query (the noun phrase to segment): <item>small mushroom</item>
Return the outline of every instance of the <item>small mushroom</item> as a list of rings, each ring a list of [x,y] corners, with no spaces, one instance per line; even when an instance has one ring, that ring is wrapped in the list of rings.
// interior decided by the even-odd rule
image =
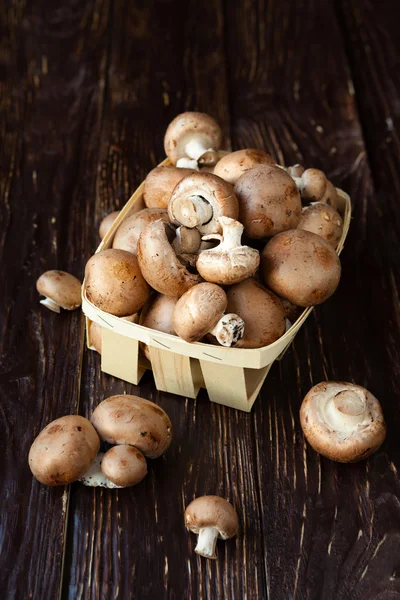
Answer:
[[[337,192],[331,181],[328,180],[323,172],[317,169],[311,168],[306,170],[298,177],[293,175],[293,178],[300,192],[302,200],[309,202],[322,202],[331,206],[337,210],[338,200]]]
[[[137,251],[138,241],[141,233],[148,224],[159,220],[166,223],[169,223],[168,213],[165,209],[157,208],[147,208],[136,213],[125,220],[116,231],[113,242],[113,248],[127,251],[137,255]]]
[[[142,276],[136,256],[127,251],[115,249],[108,249],[97,253],[89,259],[85,269],[86,293],[87,299],[100,309],[111,314],[121,317],[134,314],[143,306],[150,294],[150,287]]]
[[[179,168],[174,166],[161,166],[155,168],[149,172],[144,182],[143,197],[145,205],[149,208],[160,208],[167,209],[169,200],[176,185],[185,177],[195,173],[194,169]]]
[[[288,167],[286,170],[293,179],[295,179],[301,177],[305,170],[303,166],[299,164],[296,164],[296,165]]]
[[[331,205],[320,202],[317,202],[303,208],[301,217],[297,227],[297,229],[310,231],[324,238],[334,248],[336,248],[341,238],[343,230],[343,221],[340,215]]]
[[[99,228],[99,235],[101,239],[103,239],[111,228],[114,222],[119,215],[121,211],[116,211],[109,213],[101,222]]]
[[[42,274],[37,281],[36,288],[40,295],[46,297],[39,302],[55,313],[60,313],[60,308],[67,310],[73,310],[81,306],[81,283],[77,278],[66,272],[57,270],[50,270]]]
[[[177,116],[169,125],[166,131],[164,139],[164,146],[166,154],[173,164],[179,167],[198,169],[199,165],[204,165],[211,166],[218,161],[218,151],[221,145],[222,135],[221,129],[215,120],[207,114],[196,112],[186,112]]]
[[[140,317],[139,324],[145,327],[172,335],[176,335],[172,325],[172,320],[174,308],[178,299],[175,297],[171,297],[160,294],[156,294],[155,296],[151,297],[142,310]],[[147,359],[151,360],[149,350],[147,344],[142,344],[143,351]]]
[[[329,381],[320,383],[312,388],[304,398],[300,412],[301,425],[306,439],[315,450],[324,456],[334,461],[343,462],[356,462],[369,456],[379,448],[385,439],[386,435],[386,426],[381,406],[376,397],[363,387],[350,383]]]
[[[296,229],[281,233],[272,238],[267,244],[261,254],[261,273],[266,285],[279,296],[288,300],[296,306],[308,307],[323,303],[334,293],[339,283],[341,274],[341,266],[339,258],[332,246],[324,239],[313,233]]]
[[[246,234],[253,239],[262,239],[296,227],[300,218],[302,205],[299,192],[293,180],[283,169],[273,165],[259,165],[244,173],[237,181],[234,187],[234,191],[239,201],[239,220],[243,223]]]
[[[28,460],[31,471],[35,478],[42,483],[49,486],[65,485],[78,480],[89,468],[93,462],[99,449],[100,441],[95,429],[87,419],[77,415],[67,415],[51,422],[41,431],[34,441],[30,449]]]
[[[144,456],[138,449],[128,445],[120,445],[110,448],[105,454],[99,453],[95,461],[90,468],[80,480],[85,485],[92,487],[123,488],[136,485],[142,481],[147,473],[147,464]]]
[[[241,175],[256,166],[262,164],[275,164],[274,159],[264,151],[255,149],[243,149],[228,154],[221,158],[214,168],[214,174],[220,177],[226,181],[234,185]]]
[[[173,227],[161,221],[156,221],[149,224],[142,232],[139,239],[138,248],[138,258],[140,269],[146,281],[157,291],[168,296],[178,297],[185,293],[188,289],[201,281],[200,275],[191,274],[179,260],[170,244],[175,236],[175,232]]]
[[[116,395],[102,401],[92,414],[91,422],[102,440],[115,445],[127,445],[137,447],[147,458],[156,458],[162,455],[169,446],[172,438],[172,426],[168,415],[158,406],[154,403],[132,395]]]
[[[219,343],[224,346],[230,347],[234,345],[243,337],[244,329],[244,322],[237,314],[224,314],[227,304],[227,298],[223,289],[213,283],[200,283],[190,289],[179,299],[174,308],[172,324],[176,334],[189,343],[201,340],[208,333],[214,335]]]
[[[226,292],[228,302],[227,311],[238,314],[243,320],[245,324],[245,329],[243,338],[237,344],[237,348],[259,348],[271,344],[284,334],[286,326],[286,316],[284,308],[279,298],[260,284],[256,279],[251,278],[229,287]]]
[[[222,226],[223,230],[222,236],[218,234],[212,234],[203,238],[203,240],[218,239],[222,242],[215,248],[207,250],[200,253],[197,259],[196,266],[199,273],[206,281],[222,285],[231,285],[244,280],[253,275],[256,271],[260,262],[260,256],[258,250],[245,246],[241,245],[241,239],[243,232],[243,225],[237,221],[228,217],[220,217],[219,221]]]
[[[239,211],[238,201],[231,185],[215,175],[208,173],[197,173],[184,178],[176,187],[171,197],[168,208],[169,215],[171,222],[178,226],[183,225],[189,228],[197,228],[202,235],[222,232],[218,219],[223,216],[237,219]]]
[[[197,545],[194,551],[201,556],[212,559],[216,559],[216,546],[217,538],[225,540],[235,537],[237,535],[239,528],[238,516],[233,506],[226,500],[218,496],[205,496],[194,499],[188,506],[185,511],[184,518],[185,525],[188,530],[198,535]]]

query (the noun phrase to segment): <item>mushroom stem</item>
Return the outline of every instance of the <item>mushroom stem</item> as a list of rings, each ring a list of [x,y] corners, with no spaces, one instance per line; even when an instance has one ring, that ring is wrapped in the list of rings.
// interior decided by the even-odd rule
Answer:
[[[217,528],[213,527],[207,527],[203,528],[200,528],[199,531],[197,544],[195,550],[196,553],[206,558],[216,558],[216,554],[215,550],[217,539],[219,534]]]
[[[89,469],[87,471],[81,478],[82,479],[78,480],[86,486],[93,487],[101,487],[113,489],[122,487],[115,484],[105,477],[101,469],[101,464],[104,453],[98,453]]]
[[[207,148],[200,142],[198,138],[193,138],[186,144],[185,149],[185,153],[188,157],[197,161],[201,156],[207,152],[214,151],[210,148]]]
[[[302,193],[304,190],[304,183],[302,177],[291,176],[294,181],[300,193]]]
[[[218,342],[223,346],[230,347],[234,345],[243,337],[245,325],[243,319],[234,313],[230,313],[222,316],[216,325],[211,331],[210,333],[215,336]]]
[[[60,313],[60,306],[50,298],[48,297],[45,298],[40,300],[41,305],[42,304],[52,311],[58,313]]]
[[[179,158],[176,164],[176,167],[181,168],[187,168],[195,170],[199,170],[199,168],[197,160],[185,157]]]
[[[202,237],[203,241],[214,239],[219,239],[221,242],[218,247],[218,252],[228,252],[241,246],[241,239],[244,228],[242,224],[236,220],[225,217],[220,217],[219,221],[222,225],[223,231],[222,237],[218,234],[210,234]]]
[[[339,392],[327,403],[326,410],[329,424],[334,428],[340,431],[353,431],[356,426],[364,421],[366,408],[366,400],[365,396],[362,392],[347,390],[346,389]]]
[[[213,214],[213,210],[210,204],[201,196],[193,195],[188,197],[182,196],[175,200],[173,208],[174,218],[182,225],[189,228],[194,228],[198,226],[209,222],[212,218]]]

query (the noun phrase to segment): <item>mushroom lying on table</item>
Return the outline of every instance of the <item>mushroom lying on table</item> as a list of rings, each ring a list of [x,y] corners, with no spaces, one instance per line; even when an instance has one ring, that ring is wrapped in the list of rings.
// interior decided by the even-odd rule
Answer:
[[[333,248],[337,247],[342,235],[343,229],[343,221],[339,213],[331,205],[321,202],[311,203],[309,206],[303,207],[301,217],[296,229],[310,231],[325,239]]]
[[[262,150],[250,149],[243,149],[228,154],[224,156],[219,160],[214,169],[214,174],[220,177],[226,181],[234,185],[241,175],[247,171],[261,164],[275,164],[274,159],[268,154]]]
[[[42,274],[37,281],[36,288],[40,295],[46,297],[39,302],[55,313],[60,313],[60,308],[67,310],[73,310],[81,306],[81,283],[77,278],[66,272],[58,270],[50,270]]]
[[[173,166],[159,166],[150,171],[145,180],[143,192],[143,198],[145,205],[149,208],[162,208],[167,209],[169,200],[175,187],[183,178],[197,172],[193,169],[180,168]]]
[[[121,211],[116,211],[109,213],[101,222],[99,228],[99,235],[101,239],[103,239],[111,228],[114,222],[119,215]]]
[[[221,145],[222,135],[221,129],[216,121],[207,114],[198,112],[186,112],[177,116],[169,125],[165,133],[164,142],[165,153],[174,165],[187,168],[198,169],[200,165],[205,165],[212,166],[219,160],[218,151]]]
[[[113,248],[127,251],[137,255],[137,251],[138,241],[141,233],[148,224],[159,220],[166,223],[169,223],[168,213],[165,209],[157,208],[147,208],[139,211],[126,219],[119,227],[115,233],[112,246]]]

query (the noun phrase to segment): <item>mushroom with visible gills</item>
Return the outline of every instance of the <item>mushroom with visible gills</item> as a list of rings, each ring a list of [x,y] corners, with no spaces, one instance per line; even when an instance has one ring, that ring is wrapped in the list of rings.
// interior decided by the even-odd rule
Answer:
[[[77,278],[66,272],[57,270],[50,270],[42,274],[37,281],[36,288],[40,295],[46,297],[39,302],[55,313],[60,313],[60,308],[67,310],[73,310],[81,306],[81,283]]]
[[[116,211],[109,213],[101,222],[99,228],[99,235],[101,239],[103,239],[111,228],[114,222],[119,215],[121,211]]]
[[[235,537],[237,535],[239,528],[238,516],[234,508],[228,501],[221,497],[217,496],[205,496],[194,499],[188,506],[185,511],[184,518],[185,525],[188,530],[198,535],[197,545],[194,551],[201,556],[212,559],[216,559],[216,543],[218,538],[225,540]]]
[[[337,247],[342,235],[343,229],[343,221],[339,213],[331,205],[321,202],[311,203],[309,206],[303,207],[301,217],[296,229],[310,231],[325,239],[333,248]]]
[[[304,398],[300,412],[300,421],[306,439],[317,452],[330,459],[339,462],[356,462],[369,456],[379,448],[385,439],[386,435],[386,426],[381,406],[376,397],[363,387],[352,383],[327,381],[318,384],[312,388]]]
[[[176,185],[185,177],[194,173],[194,169],[179,168],[174,166],[159,166],[149,172],[144,182],[143,195],[144,204],[149,208],[160,208],[167,209],[169,200]]]
[[[147,208],[141,210],[129,217],[120,225],[115,234],[112,246],[113,248],[127,251],[137,255],[137,251],[138,241],[141,233],[148,224],[155,221],[161,220],[162,222],[169,223],[168,213],[165,209],[157,208]]]
[[[186,112],[177,116],[169,125],[165,133],[164,142],[165,153],[174,165],[185,168],[198,169],[200,165],[212,166],[219,160],[218,151],[221,145],[222,135],[221,129],[215,120],[207,114],[198,112]]]
[[[264,151],[255,149],[242,149],[225,155],[219,160],[214,169],[214,174],[220,177],[226,181],[234,185],[241,175],[247,171],[261,164],[275,164],[274,159]]]
[[[147,473],[147,464],[144,456],[138,449],[128,445],[119,445],[111,448],[104,454],[99,453],[91,467],[80,480],[85,485],[91,487],[122,488],[136,485],[142,481]]]

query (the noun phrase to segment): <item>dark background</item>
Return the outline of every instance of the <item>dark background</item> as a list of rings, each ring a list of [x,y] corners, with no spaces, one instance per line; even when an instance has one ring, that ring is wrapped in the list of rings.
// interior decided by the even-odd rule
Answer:
[[[0,590],[6,600],[98,599],[288,599],[359,600],[400,598],[399,409],[399,243],[400,149],[397,131],[400,111],[399,0],[226,0],[138,1],[128,0],[0,1],[0,304],[0,445],[2,474]],[[82,277],[85,263],[98,244],[97,227],[105,213],[122,207],[147,172],[163,158],[163,135],[168,122],[182,110],[208,111],[222,123],[226,148],[265,148],[281,163],[319,167],[352,197],[354,217],[342,259],[344,276],[336,294],[310,317],[282,362],[275,364],[250,415],[211,404],[203,390],[196,401],[157,392],[150,372],[136,388],[101,374],[99,356],[84,349],[84,321],[79,311],[55,315],[39,305],[34,282],[45,269],[59,268]],[[175,428],[174,442],[164,457],[151,463],[149,475],[138,487],[121,491],[93,490],[77,484],[67,489],[42,487],[30,475],[26,457],[33,438],[52,419],[75,411],[87,416],[102,398],[125,390],[155,401],[168,412]],[[381,400],[388,424],[388,439],[376,455],[358,465],[338,465],[318,456],[304,441],[298,415],[302,398],[311,386],[327,378],[354,381],[369,388]],[[183,507],[197,495],[219,493],[232,501],[240,514],[241,534],[237,540],[218,544],[218,561],[205,561],[194,554],[195,537],[183,529]]]

